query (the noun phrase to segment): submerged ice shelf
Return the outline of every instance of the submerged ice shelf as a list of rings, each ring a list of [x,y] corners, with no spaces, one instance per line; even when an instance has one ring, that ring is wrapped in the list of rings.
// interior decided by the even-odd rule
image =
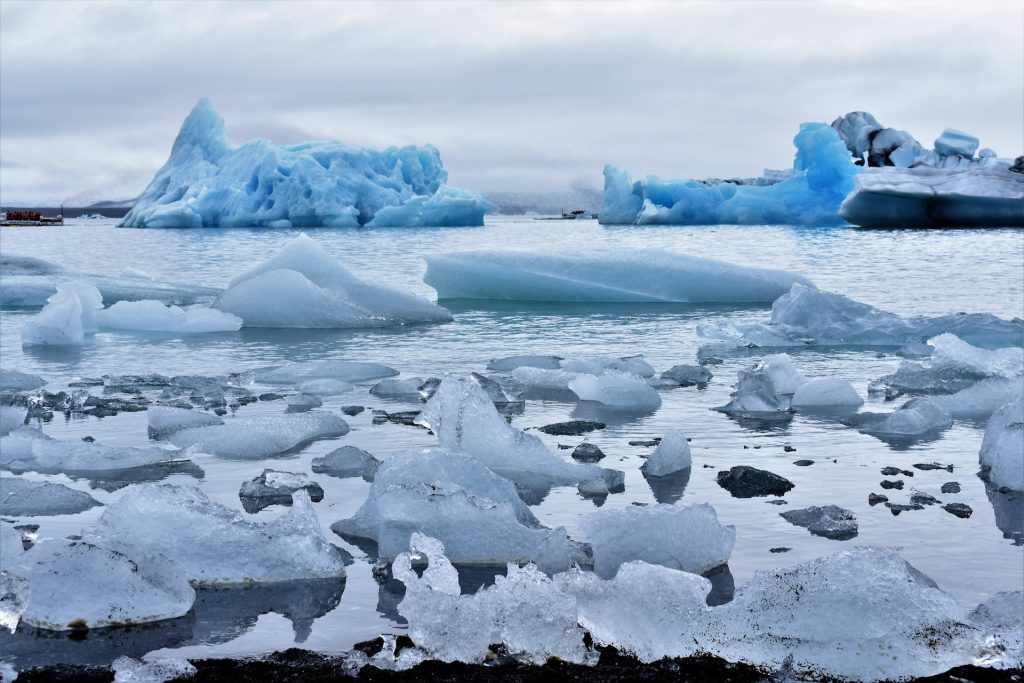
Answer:
[[[184,121],[165,165],[160,169],[121,224],[128,227],[195,228],[251,226],[273,228],[308,227],[469,226],[482,225],[484,214],[498,208],[476,193],[448,187],[439,152],[432,146],[390,147],[382,151],[349,147],[337,142],[310,142],[281,147],[258,138],[232,150],[224,135],[224,122],[206,98],[200,100]]]

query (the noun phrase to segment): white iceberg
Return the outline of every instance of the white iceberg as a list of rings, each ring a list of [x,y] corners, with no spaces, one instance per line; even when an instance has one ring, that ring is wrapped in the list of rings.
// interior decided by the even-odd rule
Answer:
[[[274,256],[233,279],[228,288],[213,304],[215,308],[242,318],[245,327],[294,328],[347,328],[378,327],[430,322],[452,321],[451,313],[421,297],[390,286],[364,281],[354,276],[312,239],[303,233],[289,242]]]
[[[203,97],[184,120],[167,161],[122,221],[121,226],[167,228],[235,227],[253,226],[275,228],[308,227],[354,227],[362,225],[451,226],[483,225],[483,214],[497,208],[477,194],[446,187],[447,174],[436,148],[409,146],[378,151],[349,147],[337,142],[311,142],[279,147],[266,140],[255,139],[231,150],[224,135],[224,121]]]
[[[902,346],[910,341],[920,342],[948,332],[973,345],[985,348],[1024,346],[1024,319],[1004,320],[990,314],[957,314],[934,317],[904,318],[838,294],[826,292],[797,283],[772,304],[771,322],[716,324],[706,323],[698,325],[698,333],[703,337],[720,340],[743,347],[866,346]]]
[[[1024,491],[1024,399],[1018,397],[1016,400],[1003,406],[993,413],[987,425],[979,456],[981,468],[988,471],[988,478],[996,487],[1005,488],[1016,491]]]
[[[561,365],[562,358],[558,356],[544,355],[518,355],[501,358],[491,359],[487,364],[487,369],[496,371],[507,372],[522,367],[529,367],[545,369],[558,369]]]
[[[254,378],[256,382],[268,384],[299,384],[312,380],[336,380],[344,382],[353,383],[398,375],[399,371],[378,363],[354,361],[325,360],[300,363],[293,363],[278,367],[259,369],[254,372]]]
[[[579,374],[568,382],[568,387],[580,400],[597,402],[613,409],[644,411],[653,411],[661,406],[662,401],[658,392],[642,379],[634,375],[613,371],[599,376],[588,374]]]
[[[728,181],[664,180],[652,175],[634,183],[626,173],[608,165],[604,169],[605,185],[598,219],[605,224],[651,224],[674,225],[760,224],[824,225],[841,224],[837,210],[844,197],[852,190],[854,177],[862,170],[853,163],[844,143],[837,132],[824,123],[803,123],[793,142],[797,148],[792,176],[778,182],[766,178],[761,183],[743,184]]]
[[[344,446],[328,453],[322,457],[314,458],[311,463],[312,473],[321,473],[340,478],[353,477],[359,476],[372,481],[381,462],[368,452],[353,446]]]
[[[237,331],[242,325],[242,319],[232,314],[201,306],[185,309],[153,300],[143,301],[121,301],[108,308],[96,312],[96,320],[99,327],[105,329],[178,333],[187,334]]]
[[[211,413],[175,407],[154,405],[147,409],[148,432],[150,439],[164,439],[176,432],[199,427],[225,424],[221,418]]]
[[[161,484],[145,484],[130,488],[115,504],[107,506],[94,527],[83,532],[83,540],[118,550],[130,556],[162,554],[181,567],[193,585],[249,584],[311,579],[343,578],[345,574],[343,557],[324,537],[311,502],[305,490],[294,493],[292,507],[274,521],[249,522],[239,513],[211,501],[198,488]]]
[[[836,378],[819,378],[807,382],[797,388],[791,400],[792,408],[854,408],[864,404],[864,400],[847,380]]]
[[[770,356],[764,360],[738,372],[736,388],[730,395],[732,399],[727,405],[713,408],[717,411],[743,418],[772,419],[790,419],[790,401],[779,392],[775,383],[777,375],[782,382],[793,379],[788,376],[788,371],[792,366],[788,364],[788,356],[781,354],[777,356]],[[786,361],[780,361],[783,356]],[[770,362],[774,357],[775,363]]]
[[[535,481],[566,485],[576,485],[581,481],[598,478],[604,480],[612,490],[623,485],[624,476],[622,472],[566,461],[558,457],[537,437],[514,428],[501,415],[478,383],[468,378],[445,377],[419,416],[436,433],[440,447],[469,454],[501,476],[517,481]]]
[[[110,447],[99,443],[76,440],[55,440],[34,429],[23,427],[15,430],[0,439],[0,468],[16,472],[64,473],[76,475],[100,474],[155,465],[160,465],[187,460],[188,456],[179,451],[151,448]]]
[[[69,488],[60,484],[49,482],[30,481],[19,477],[0,477],[0,513],[16,517],[27,516],[76,514],[102,504],[87,493]]]
[[[85,335],[96,332],[95,311],[102,307],[102,296],[96,288],[90,285],[78,283],[60,284],[56,293],[48,299],[46,304],[40,312],[22,327],[22,346],[66,346],[81,345],[84,341]]]
[[[905,439],[922,437],[952,427],[953,417],[931,398],[922,397],[909,400],[890,414],[862,413],[851,418],[847,422],[862,432],[885,439]]]
[[[282,453],[319,439],[341,436],[349,432],[349,425],[339,416],[323,411],[311,411],[305,413],[277,416],[267,416],[233,420],[228,423],[197,427],[175,431],[167,437],[169,442],[183,448],[193,448],[205,453],[232,458],[257,459]]]
[[[514,251],[474,251],[426,256],[427,268],[424,281],[437,290],[439,299],[470,299],[569,302],[738,303],[770,302],[786,292],[794,283],[811,284],[805,277],[792,272],[736,265],[711,259],[664,251],[616,249],[612,250],[557,253]]]
[[[679,429],[670,429],[662,438],[655,450],[646,460],[641,469],[645,475],[656,477],[668,476],[692,467],[691,453],[685,436]]]
[[[17,406],[0,406],[0,436],[5,436],[13,430],[18,428],[24,425],[28,412],[28,408]]]
[[[683,506],[664,504],[639,507],[633,506],[616,510],[602,508],[584,517],[579,525],[593,548],[594,572],[605,579],[614,576],[619,567],[625,563],[636,560],[698,574],[727,563],[735,542],[736,527],[720,525],[714,508],[707,504]]]
[[[4,558],[2,568],[29,581],[30,592],[27,606],[21,617],[22,623],[41,629],[64,631],[146,623],[183,616],[192,608],[196,593],[177,564],[163,557],[148,553],[136,553],[130,557],[118,551],[88,542],[52,539],[39,542],[18,558]]]

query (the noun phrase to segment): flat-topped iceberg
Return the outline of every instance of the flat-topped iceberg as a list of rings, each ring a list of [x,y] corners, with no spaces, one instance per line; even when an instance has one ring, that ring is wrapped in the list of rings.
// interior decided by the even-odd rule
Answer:
[[[292,507],[274,521],[250,522],[239,513],[212,501],[198,488],[161,484],[146,484],[131,488],[114,504],[107,507],[93,528],[83,532],[83,540],[114,549],[131,556],[162,554],[181,567],[193,585],[245,584],[345,577],[344,561],[338,550],[329,544],[323,533],[309,497],[304,490],[294,493]]]
[[[304,413],[276,416],[266,416],[233,420],[228,423],[193,427],[172,432],[167,438],[172,443],[183,448],[193,448],[203,452],[224,457],[242,459],[255,459],[280,454],[318,439],[336,437],[348,433],[350,427],[341,417],[324,411],[312,411]]]
[[[570,254],[538,252],[481,250],[426,256],[427,268],[424,281],[437,290],[439,299],[461,299],[609,303],[638,302],[667,303],[767,303],[786,293],[794,283],[811,284],[807,277],[787,271],[736,265],[712,259],[665,251],[616,249],[576,251]]]
[[[298,227],[416,226],[482,226],[484,214],[497,208],[478,194],[446,187],[447,171],[443,168],[438,150],[432,146],[390,147],[382,151],[349,147],[338,142],[310,142],[280,147],[266,140],[254,139],[235,149],[230,148],[224,133],[224,121],[203,97],[185,119],[167,160],[121,222],[121,226],[162,228],[255,227],[283,228]]]
[[[847,222],[863,227],[1024,227],[1024,174],[1001,167],[954,169],[924,167],[904,168],[887,167],[867,170],[857,178],[855,187],[839,208],[839,215]]]
[[[111,447],[92,442],[53,439],[34,429],[22,426],[0,439],[0,468],[19,473],[29,471],[44,473],[63,473],[77,475],[91,475],[184,461],[189,457],[179,451],[154,448]]]
[[[429,322],[446,322],[452,320],[450,312],[420,297],[390,286],[363,281],[353,275],[311,238],[301,233],[283,247],[277,254],[233,279],[228,288],[214,303],[215,308],[237,316],[243,320],[246,327],[299,328],[345,328],[378,327]]]
[[[852,163],[848,150],[837,132],[824,123],[803,123],[794,140],[797,151],[791,176],[774,184],[738,184],[728,181],[663,180],[653,175],[632,183],[628,173],[607,165],[604,170],[605,185],[598,219],[605,224],[661,224],[665,225],[766,224],[823,225],[841,224],[837,209],[843,199],[853,188],[853,178],[862,170]]]
[[[205,307],[196,307],[185,309],[153,300],[142,301],[121,301],[108,308],[96,312],[96,321],[99,327],[103,329],[190,334],[237,331],[242,325],[242,319],[232,314]]]
[[[944,333],[952,333],[969,344],[988,349],[1024,345],[1024,321],[1020,318],[1005,320],[988,313],[956,314],[932,317],[903,317],[854,300],[840,294],[822,291],[796,282],[790,290],[773,303],[770,322],[731,323],[723,324],[705,323],[698,325],[698,334],[742,347],[870,346],[902,346],[908,342],[923,342]]]

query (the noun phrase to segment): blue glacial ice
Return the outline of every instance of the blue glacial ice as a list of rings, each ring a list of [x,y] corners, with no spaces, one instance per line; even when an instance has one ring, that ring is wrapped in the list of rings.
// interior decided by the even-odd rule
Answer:
[[[795,283],[812,286],[808,279],[794,272],[736,265],[717,260],[664,251],[616,249],[554,253],[519,251],[472,251],[426,256],[427,270],[423,280],[437,290],[439,299],[466,299],[606,303],[768,303],[784,293]]]
[[[252,140],[232,150],[224,135],[224,121],[204,97],[185,119],[166,162],[122,221],[122,226],[159,228],[254,227],[459,226],[482,225],[484,214],[497,208],[478,194],[449,187],[438,150],[432,146],[390,147],[382,151],[350,147],[338,142],[310,142],[281,147],[263,139]]]
[[[242,319],[245,327],[284,328],[345,328],[378,327],[429,322],[446,322],[453,319],[449,311],[418,296],[390,286],[364,281],[355,276],[311,238],[301,233],[269,259],[234,278],[227,289],[213,304],[214,308]]]
[[[605,224],[654,224],[677,225],[754,224],[830,225],[843,223],[838,216],[838,206],[853,187],[854,178],[862,169],[852,163],[851,156],[839,134],[828,125],[821,123],[804,123],[794,139],[797,151],[791,176],[773,184],[738,184],[729,181],[663,180],[654,175],[632,183],[628,174],[612,166],[605,166],[605,188],[598,219]]]

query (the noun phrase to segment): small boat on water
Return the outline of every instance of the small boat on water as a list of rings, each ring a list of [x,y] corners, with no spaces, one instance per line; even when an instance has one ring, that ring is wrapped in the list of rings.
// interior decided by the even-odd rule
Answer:
[[[573,220],[580,219],[597,218],[597,214],[593,214],[583,209],[579,209],[568,211],[563,209],[560,216],[539,217],[534,220]]]
[[[0,211],[0,226],[56,226],[63,225],[63,212],[55,216],[44,216],[40,211],[22,210],[13,210],[9,211]]]

